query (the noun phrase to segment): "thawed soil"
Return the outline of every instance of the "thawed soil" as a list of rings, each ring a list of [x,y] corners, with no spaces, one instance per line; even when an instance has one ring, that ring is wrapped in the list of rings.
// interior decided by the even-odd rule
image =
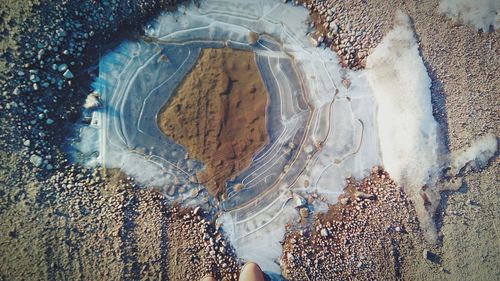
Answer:
[[[250,165],[253,157],[269,140],[266,123],[266,112],[268,100],[268,95],[256,64],[254,53],[226,48],[221,49],[204,49],[192,71],[188,74],[177,90],[175,94],[158,115],[157,121],[160,128],[164,133],[186,148],[190,156],[204,163],[205,170],[197,175],[198,181],[204,184],[211,195],[224,194],[226,181],[234,177],[242,170]]]

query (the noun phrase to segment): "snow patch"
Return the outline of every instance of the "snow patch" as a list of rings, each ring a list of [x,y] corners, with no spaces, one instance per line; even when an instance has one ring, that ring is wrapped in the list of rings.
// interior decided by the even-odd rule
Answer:
[[[397,12],[395,20],[395,28],[387,34],[381,43],[367,59],[367,66],[368,80],[373,89],[377,110],[377,123],[382,160],[384,166],[394,180],[403,186],[414,202],[418,213],[422,228],[427,230],[427,237],[429,241],[434,241],[436,237],[435,225],[432,219],[433,209],[437,204],[438,200],[435,196],[435,184],[440,172],[438,163],[439,155],[437,129],[438,125],[432,114],[431,94],[430,90],[431,82],[418,50],[418,45],[411,27],[409,17],[401,12]],[[425,208],[423,203],[431,203],[431,208]]]
[[[472,25],[477,29],[481,29],[484,31],[489,31],[491,25],[496,30],[500,25],[500,17],[499,13],[500,7],[500,1],[496,0],[442,0],[439,5],[440,11],[453,20],[457,22]]]
[[[451,172],[453,175],[457,175],[463,167],[469,164],[475,169],[479,169],[484,167],[488,162],[495,154],[498,148],[497,141],[497,137],[493,134],[488,134],[479,138],[469,147],[451,154]]]

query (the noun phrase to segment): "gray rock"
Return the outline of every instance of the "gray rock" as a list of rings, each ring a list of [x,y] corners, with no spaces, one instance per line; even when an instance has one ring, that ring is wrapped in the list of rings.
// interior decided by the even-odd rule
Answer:
[[[329,235],[329,233],[327,229],[326,228],[322,228],[320,231],[320,235],[323,237],[328,237]]]
[[[68,69],[64,72],[63,76],[67,79],[71,79],[75,77],[74,76],[70,70]]]
[[[330,30],[336,34],[338,31],[338,27],[336,23],[335,22],[331,22],[329,25]]]
[[[30,157],[29,161],[30,161],[34,166],[39,167],[42,165],[43,161],[42,157],[39,156],[35,154],[32,154]]]
[[[57,70],[60,72],[66,71],[68,68],[67,64],[62,64],[58,66],[57,65]]]
[[[30,81],[35,82],[35,83],[39,81],[40,81],[40,79],[37,75],[33,74],[31,74],[30,77]]]
[[[292,197],[294,205],[294,207],[298,208],[301,207],[305,206],[307,203],[306,199],[303,197],[295,193],[293,193]]]

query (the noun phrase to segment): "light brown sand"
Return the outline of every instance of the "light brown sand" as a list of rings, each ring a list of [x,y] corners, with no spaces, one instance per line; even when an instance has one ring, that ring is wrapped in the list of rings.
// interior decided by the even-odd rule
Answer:
[[[268,96],[254,58],[254,54],[250,52],[226,48],[222,49],[207,49],[203,50],[198,62],[179,87],[175,94],[158,115],[158,125],[164,133],[186,148],[190,156],[205,163],[205,170],[198,175],[198,180],[206,186],[210,194],[215,195],[224,193],[226,180],[236,175],[243,169],[250,165],[253,155],[269,141],[266,123],[266,109],[268,101]]]

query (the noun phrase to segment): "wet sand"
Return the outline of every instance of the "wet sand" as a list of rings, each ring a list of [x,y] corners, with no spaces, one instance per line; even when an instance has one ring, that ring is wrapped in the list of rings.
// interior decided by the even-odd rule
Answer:
[[[206,186],[210,194],[216,196],[225,192],[225,183],[251,164],[252,158],[269,140],[266,123],[266,112],[268,101],[268,95],[256,64],[254,54],[250,52],[226,48],[222,49],[204,49],[197,63],[181,84],[174,95],[162,109],[158,115],[158,124],[160,128],[166,135],[185,147],[189,155],[204,163],[205,170],[197,175],[198,181]]]

